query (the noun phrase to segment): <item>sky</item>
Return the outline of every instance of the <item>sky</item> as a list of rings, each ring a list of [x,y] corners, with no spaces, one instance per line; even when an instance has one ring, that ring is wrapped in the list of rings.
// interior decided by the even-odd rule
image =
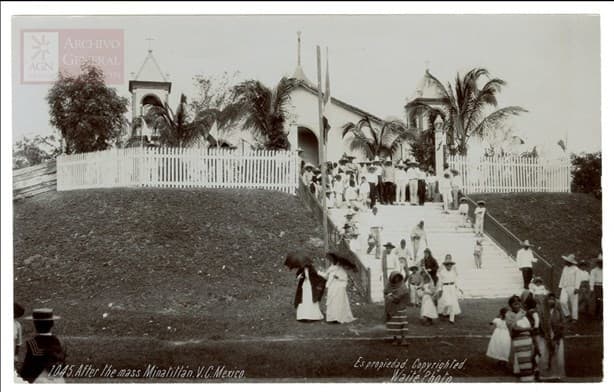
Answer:
[[[601,150],[600,67],[600,22],[598,16],[580,15],[426,15],[362,16],[322,15],[318,16],[233,16],[19,17],[13,18],[13,139],[54,132],[49,124],[48,107],[45,97],[51,84],[22,84],[20,80],[20,30],[25,29],[123,29],[125,44],[124,84],[114,85],[119,93],[128,97],[128,80],[131,72],[136,72],[145,58],[149,44],[163,71],[169,74],[173,86],[169,104],[175,107],[182,92],[190,98],[195,96],[193,76],[219,77],[225,72],[240,72],[235,80],[258,79],[272,87],[283,75],[292,75],[297,63],[296,31],[302,32],[302,66],[308,78],[316,80],[316,45],[329,48],[331,95],[381,117],[403,117],[405,104],[414,94],[427,66],[436,77],[446,82],[474,67],[485,67],[492,75],[508,82],[499,96],[499,106],[518,105],[529,111],[509,123],[528,144],[554,148],[558,140],[567,138],[569,151],[576,152]]]

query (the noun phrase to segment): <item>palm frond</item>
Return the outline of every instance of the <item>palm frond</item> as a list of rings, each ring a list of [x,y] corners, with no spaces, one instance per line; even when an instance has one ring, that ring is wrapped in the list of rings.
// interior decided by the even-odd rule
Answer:
[[[516,106],[511,106],[509,107],[501,108],[492,113],[487,116],[476,126],[471,134],[467,135],[468,137],[475,135],[481,137],[493,128],[502,124],[505,120],[511,116],[516,116],[520,114],[528,111],[522,107]]]

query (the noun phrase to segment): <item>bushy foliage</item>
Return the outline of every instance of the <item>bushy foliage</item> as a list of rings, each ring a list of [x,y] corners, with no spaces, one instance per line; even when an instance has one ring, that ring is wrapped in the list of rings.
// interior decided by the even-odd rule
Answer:
[[[118,95],[115,89],[106,86],[103,71],[99,68],[91,64],[84,64],[81,69],[81,74],[76,76],[61,74],[50,90],[46,98],[50,108],[50,124],[58,129],[64,140],[64,152],[68,154],[104,150],[111,146],[119,137],[127,124],[127,120],[124,116],[127,110],[128,100]]]
[[[25,136],[14,144],[13,151],[13,168],[16,169],[36,165],[51,160],[61,153],[61,150],[53,135],[43,136],[38,135],[31,139]]]
[[[572,192],[593,193],[600,198],[601,192],[601,152],[589,153],[578,155],[572,154],[572,178]]]

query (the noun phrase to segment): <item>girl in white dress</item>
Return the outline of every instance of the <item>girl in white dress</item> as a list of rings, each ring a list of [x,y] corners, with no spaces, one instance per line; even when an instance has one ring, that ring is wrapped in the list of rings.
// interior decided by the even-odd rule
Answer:
[[[351,268],[349,264],[343,262],[345,259],[339,257],[333,253],[328,253],[327,255],[331,261],[331,265],[323,275],[327,279],[326,286],[327,290],[326,311],[326,322],[348,323],[355,320],[351,311],[350,304],[346,289],[348,281],[348,275],[344,267]]]
[[[433,301],[433,296],[436,292],[436,289],[429,274],[425,270],[421,270],[422,283],[418,290],[418,296],[421,297],[421,304],[420,315],[424,323],[429,325],[433,324],[433,320],[438,318],[437,310]]]
[[[511,337],[505,321],[506,314],[508,310],[507,308],[501,308],[498,317],[493,320],[490,324],[495,326],[495,328],[490,339],[487,350],[486,355],[491,358],[498,360],[500,365],[508,362],[511,348]]]

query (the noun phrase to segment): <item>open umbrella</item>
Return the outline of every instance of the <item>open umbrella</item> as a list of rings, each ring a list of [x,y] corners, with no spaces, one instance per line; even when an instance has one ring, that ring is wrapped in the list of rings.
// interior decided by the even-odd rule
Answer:
[[[343,256],[337,252],[329,252],[328,251],[327,256],[333,260],[336,260],[337,264],[341,265],[342,267],[353,270],[356,270],[357,268],[354,262],[344,256]]]
[[[299,269],[303,268],[308,265],[312,264],[311,260],[305,253],[301,252],[292,252],[287,255],[285,260],[284,265],[290,269]]]

